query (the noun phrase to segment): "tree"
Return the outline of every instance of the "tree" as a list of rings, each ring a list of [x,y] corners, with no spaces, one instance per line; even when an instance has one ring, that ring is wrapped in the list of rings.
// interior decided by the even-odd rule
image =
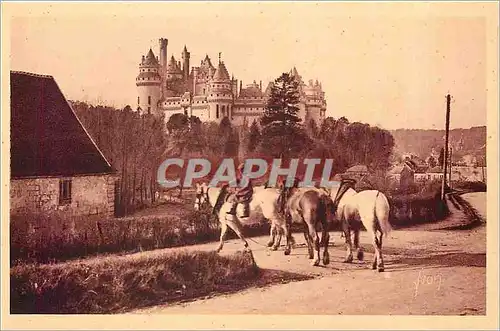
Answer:
[[[307,135],[300,125],[301,120],[298,115],[300,98],[299,91],[299,82],[292,76],[288,73],[284,73],[275,80],[271,88],[271,92],[266,105],[264,114],[260,121],[262,127],[262,139],[261,148],[265,152],[271,153],[275,157],[287,158],[294,154],[300,153],[303,149],[304,145],[308,139]]]
[[[270,96],[267,102],[264,114],[261,120],[261,125],[266,126],[272,124],[276,124],[284,126],[294,126],[302,120],[297,116],[299,109],[299,82],[292,76],[288,73],[284,73],[275,80],[271,88]]]
[[[433,168],[437,166],[437,162],[435,158],[431,155],[432,156],[429,156],[427,160],[427,164],[428,164],[430,168]]]
[[[248,151],[250,152],[254,152],[257,148],[259,144],[261,139],[261,135],[257,122],[254,120],[251,125],[249,130],[247,146],[246,146]]]
[[[181,113],[177,113],[170,116],[170,117],[166,125],[167,125],[167,129],[169,133],[173,133],[176,131],[183,131],[188,129],[189,125],[189,117]]]

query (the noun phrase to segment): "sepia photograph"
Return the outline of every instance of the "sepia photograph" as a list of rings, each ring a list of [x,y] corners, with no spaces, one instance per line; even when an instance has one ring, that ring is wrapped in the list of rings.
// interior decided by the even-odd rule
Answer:
[[[107,328],[136,329],[240,329],[383,328],[498,329],[498,2],[175,2],[52,2],[38,3],[2,1],[2,329]]]

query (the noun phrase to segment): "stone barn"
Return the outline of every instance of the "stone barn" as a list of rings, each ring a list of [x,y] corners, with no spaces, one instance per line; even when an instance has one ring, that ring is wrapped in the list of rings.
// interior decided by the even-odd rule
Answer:
[[[113,216],[115,201],[115,183],[117,178],[111,166],[87,132],[68,103],[53,77],[22,72],[10,72],[11,90],[11,153],[10,208],[11,215],[31,213],[44,213],[57,212],[70,215],[94,215]]]

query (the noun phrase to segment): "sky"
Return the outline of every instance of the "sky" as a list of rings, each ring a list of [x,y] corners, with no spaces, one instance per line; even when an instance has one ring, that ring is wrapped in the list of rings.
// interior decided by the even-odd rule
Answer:
[[[69,11],[55,8],[36,14],[30,12],[11,18],[10,69],[53,75],[67,98],[122,107],[128,104],[134,105],[137,99],[135,80],[141,58],[151,48],[158,55],[158,38],[168,38],[168,59],[172,54],[179,60],[184,44],[191,53],[191,66],[197,66],[207,53],[215,64],[220,51],[229,73],[246,84],[262,80],[263,86],[294,66],[306,82],[310,79],[321,81],[327,99],[327,116],[347,117],[350,122],[359,121],[389,129],[405,128],[444,129],[446,94],[453,95],[450,128],[466,128],[486,124],[487,89],[487,39],[485,18],[472,15],[444,15],[443,4],[438,11],[428,3],[414,4],[395,13],[388,5],[351,4],[331,3],[218,3],[152,3],[142,6],[130,3],[117,6],[72,4]]]

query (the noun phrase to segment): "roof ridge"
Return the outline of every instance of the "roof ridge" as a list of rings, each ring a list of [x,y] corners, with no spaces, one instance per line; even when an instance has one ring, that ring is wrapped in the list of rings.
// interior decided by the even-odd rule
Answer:
[[[19,74],[36,77],[49,78],[55,79],[54,78],[52,75],[39,74],[30,72],[22,71],[17,71],[11,70],[10,72],[15,74]]]

